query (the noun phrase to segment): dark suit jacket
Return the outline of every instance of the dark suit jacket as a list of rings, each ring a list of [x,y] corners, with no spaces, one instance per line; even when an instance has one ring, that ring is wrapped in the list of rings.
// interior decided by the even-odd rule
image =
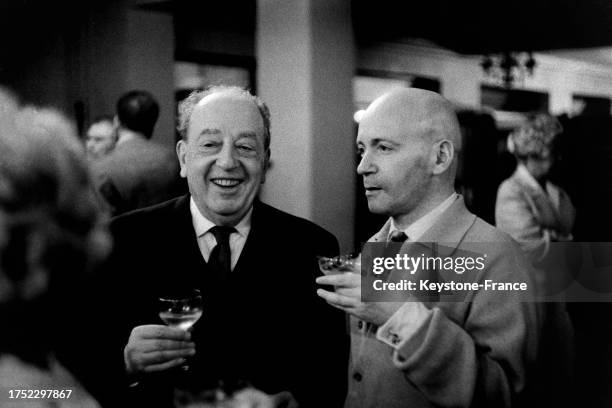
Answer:
[[[196,356],[191,363],[190,381],[203,385],[214,384],[216,380],[245,380],[269,394],[289,389],[302,406],[340,406],[346,393],[346,371],[348,356],[348,341],[344,314],[330,307],[316,295],[315,277],[319,275],[316,256],[338,253],[337,241],[331,234],[311,222],[280,211],[260,202],[254,204],[251,230],[228,285],[221,287],[213,282],[198,247],[189,209],[189,195],[168,202],[124,215],[113,220],[111,227],[115,242],[115,249],[99,291],[113,294],[111,304],[116,310],[110,311],[105,307],[99,320],[110,319],[103,329],[113,332],[100,334],[100,338],[107,338],[102,348],[110,351],[101,363],[109,373],[123,371],[123,350],[133,327],[146,324],[162,324],[158,316],[157,297],[182,288],[200,288],[204,303],[203,316],[194,327],[193,338],[196,343]],[[165,406],[177,378],[176,371],[145,377],[133,391],[139,406]]]

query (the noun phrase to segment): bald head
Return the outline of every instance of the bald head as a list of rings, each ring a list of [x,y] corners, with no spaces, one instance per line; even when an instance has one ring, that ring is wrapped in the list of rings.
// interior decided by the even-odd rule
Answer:
[[[404,219],[408,222],[429,211],[453,193],[456,170],[456,152],[460,149],[461,143],[460,128],[452,106],[449,102],[438,94],[420,89],[404,88],[387,93],[373,102],[364,113],[360,121],[357,142],[362,158],[358,168],[358,173],[363,176],[369,207],[372,212],[385,214]]]
[[[440,95],[430,91],[414,88],[402,88],[390,92],[378,98],[368,107],[362,119],[369,116],[379,116],[388,119],[388,126],[394,128],[398,132],[408,134],[427,142],[437,142],[444,139],[448,140],[452,143],[456,150],[460,150],[461,144],[460,127],[452,105]]]

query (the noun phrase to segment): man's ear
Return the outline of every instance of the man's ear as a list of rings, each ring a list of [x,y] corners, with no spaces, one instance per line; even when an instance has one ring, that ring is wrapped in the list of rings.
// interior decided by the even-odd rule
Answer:
[[[177,143],[176,147],[176,151],[178,158],[180,166],[180,176],[184,178],[188,177],[187,176],[187,173],[185,160],[186,152],[187,148],[186,143],[188,143],[183,140],[179,140]]]
[[[454,159],[455,152],[453,143],[451,141],[444,139],[434,144],[433,149],[434,161],[433,174],[438,175],[444,173],[451,165]]]
[[[261,183],[262,185],[265,181],[267,172],[270,169],[271,165],[270,160],[271,154],[271,150],[272,149],[268,148],[265,153],[264,162],[264,166],[262,178]]]

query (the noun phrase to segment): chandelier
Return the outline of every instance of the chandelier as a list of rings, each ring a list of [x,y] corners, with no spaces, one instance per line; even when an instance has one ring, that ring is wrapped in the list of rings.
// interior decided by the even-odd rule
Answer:
[[[505,53],[494,55],[484,55],[480,64],[485,74],[491,79],[504,85],[505,87],[510,88],[517,82],[522,82],[528,76],[532,76],[536,66],[536,62],[531,52],[503,52]]]

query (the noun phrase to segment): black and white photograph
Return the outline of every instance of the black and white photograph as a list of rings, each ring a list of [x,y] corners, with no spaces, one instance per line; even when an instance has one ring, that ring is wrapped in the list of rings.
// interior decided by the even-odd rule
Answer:
[[[612,2],[601,0],[429,0],[2,0],[0,4],[0,408],[607,408],[612,406]]]

